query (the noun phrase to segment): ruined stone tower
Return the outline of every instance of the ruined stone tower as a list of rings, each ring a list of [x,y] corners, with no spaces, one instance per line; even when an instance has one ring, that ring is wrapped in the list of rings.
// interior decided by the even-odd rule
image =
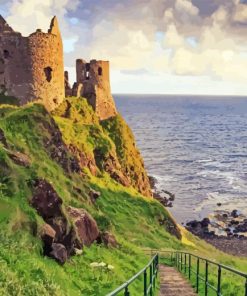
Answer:
[[[0,93],[18,98],[21,105],[31,101],[38,101],[43,103],[48,110],[51,110],[61,103],[65,96],[64,89],[64,76],[63,53],[63,46],[58,24],[56,17],[52,18],[50,28],[46,34],[39,30],[27,37],[23,37],[20,33],[16,32],[8,25],[4,19],[0,15]]]
[[[93,108],[96,112],[100,119],[103,120],[111,117],[116,116],[117,113],[115,105],[114,100],[111,94],[110,82],[109,73],[109,61],[102,61],[92,60],[88,63],[81,59],[76,59],[76,82],[73,87],[72,94],[74,96],[79,96],[86,97],[89,103]],[[67,72],[64,80],[68,79]]]

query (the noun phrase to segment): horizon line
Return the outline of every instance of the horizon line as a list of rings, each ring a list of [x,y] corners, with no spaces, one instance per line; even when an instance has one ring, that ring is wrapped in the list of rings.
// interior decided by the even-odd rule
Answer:
[[[123,93],[113,92],[112,95],[141,95],[146,96],[150,95],[157,96],[192,96],[209,97],[246,97],[247,99],[247,93],[246,95],[230,94],[191,94],[187,93],[183,94],[161,93]]]

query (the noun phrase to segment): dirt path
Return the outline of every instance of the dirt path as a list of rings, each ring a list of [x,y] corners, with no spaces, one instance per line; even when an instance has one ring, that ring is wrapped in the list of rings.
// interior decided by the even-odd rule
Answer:
[[[173,267],[169,267],[164,265],[160,265],[159,269],[160,277],[160,291],[159,296],[195,296],[197,295],[194,291],[189,282]]]

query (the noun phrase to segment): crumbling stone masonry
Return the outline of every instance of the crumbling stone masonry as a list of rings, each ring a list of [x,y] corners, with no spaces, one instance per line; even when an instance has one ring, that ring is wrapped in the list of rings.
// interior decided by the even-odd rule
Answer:
[[[109,61],[102,61],[92,60],[88,63],[81,59],[76,59],[76,81],[71,89],[68,83],[68,74],[69,73],[65,72],[65,81],[66,95],[68,96],[72,95],[73,96],[79,97],[81,96],[87,98],[89,103],[94,109],[101,120],[116,116],[117,113],[113,97],[112,98],[111,92],[109,76]]]
[[[63,46],[58,24],[56,17],[52,18],[50,28],[46,34],[39,29],[27,37],[23,37],[20,33],[16,32],[8,25],[4,19],[0,15],[0,93],[18,98],[21,105],[25,104],[32,101],[39,101],[43,103],[48,110],[52,110],[63,101],[65,96],[64,89],[64,76],[63,53]]]

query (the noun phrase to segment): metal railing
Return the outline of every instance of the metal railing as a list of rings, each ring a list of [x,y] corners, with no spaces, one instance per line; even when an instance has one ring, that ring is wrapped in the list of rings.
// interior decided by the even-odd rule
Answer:
[[[131,293],[129,287],[134,281],[142,275],[143,275],[143,287],[142,292],[140,291],[139,295],[150,296],[154,296],[155,292],[156,284],[156,280],[158,272],[158,268],[159,258],[158,254],[155,254],[152,258],[150,262],[141,270],[131,278],[116,289],[112,292],[106,295],[109,296],[113,296],[117,295],[121,292],[123,292],[122,296],[131,296]]]
[[[165,258],[169,261],[171,265],[177,267],[178,270],[186,275],[188,278],[194,285],[196,293],[207,296],[209,295],[209,289],[214,293],[213,295],[221,296],[234,295],[240,295],[247,296],[247,273],[242,272],[230,267],[196,255],[188,252],[178,251],[169,251],[147,250],[152,253],[154,251],[160,255],[160,260],[162,260],[162,254],[166,254]],[[229,294],[226,286],[223,287],[223,272],[227,272],[231,273],[224,277],[228,281],[234,277],[239,276],[242,280],[242,284],[238,291],[235,291],[236,294]],[[201,289],[199,289],[199,285]]]

